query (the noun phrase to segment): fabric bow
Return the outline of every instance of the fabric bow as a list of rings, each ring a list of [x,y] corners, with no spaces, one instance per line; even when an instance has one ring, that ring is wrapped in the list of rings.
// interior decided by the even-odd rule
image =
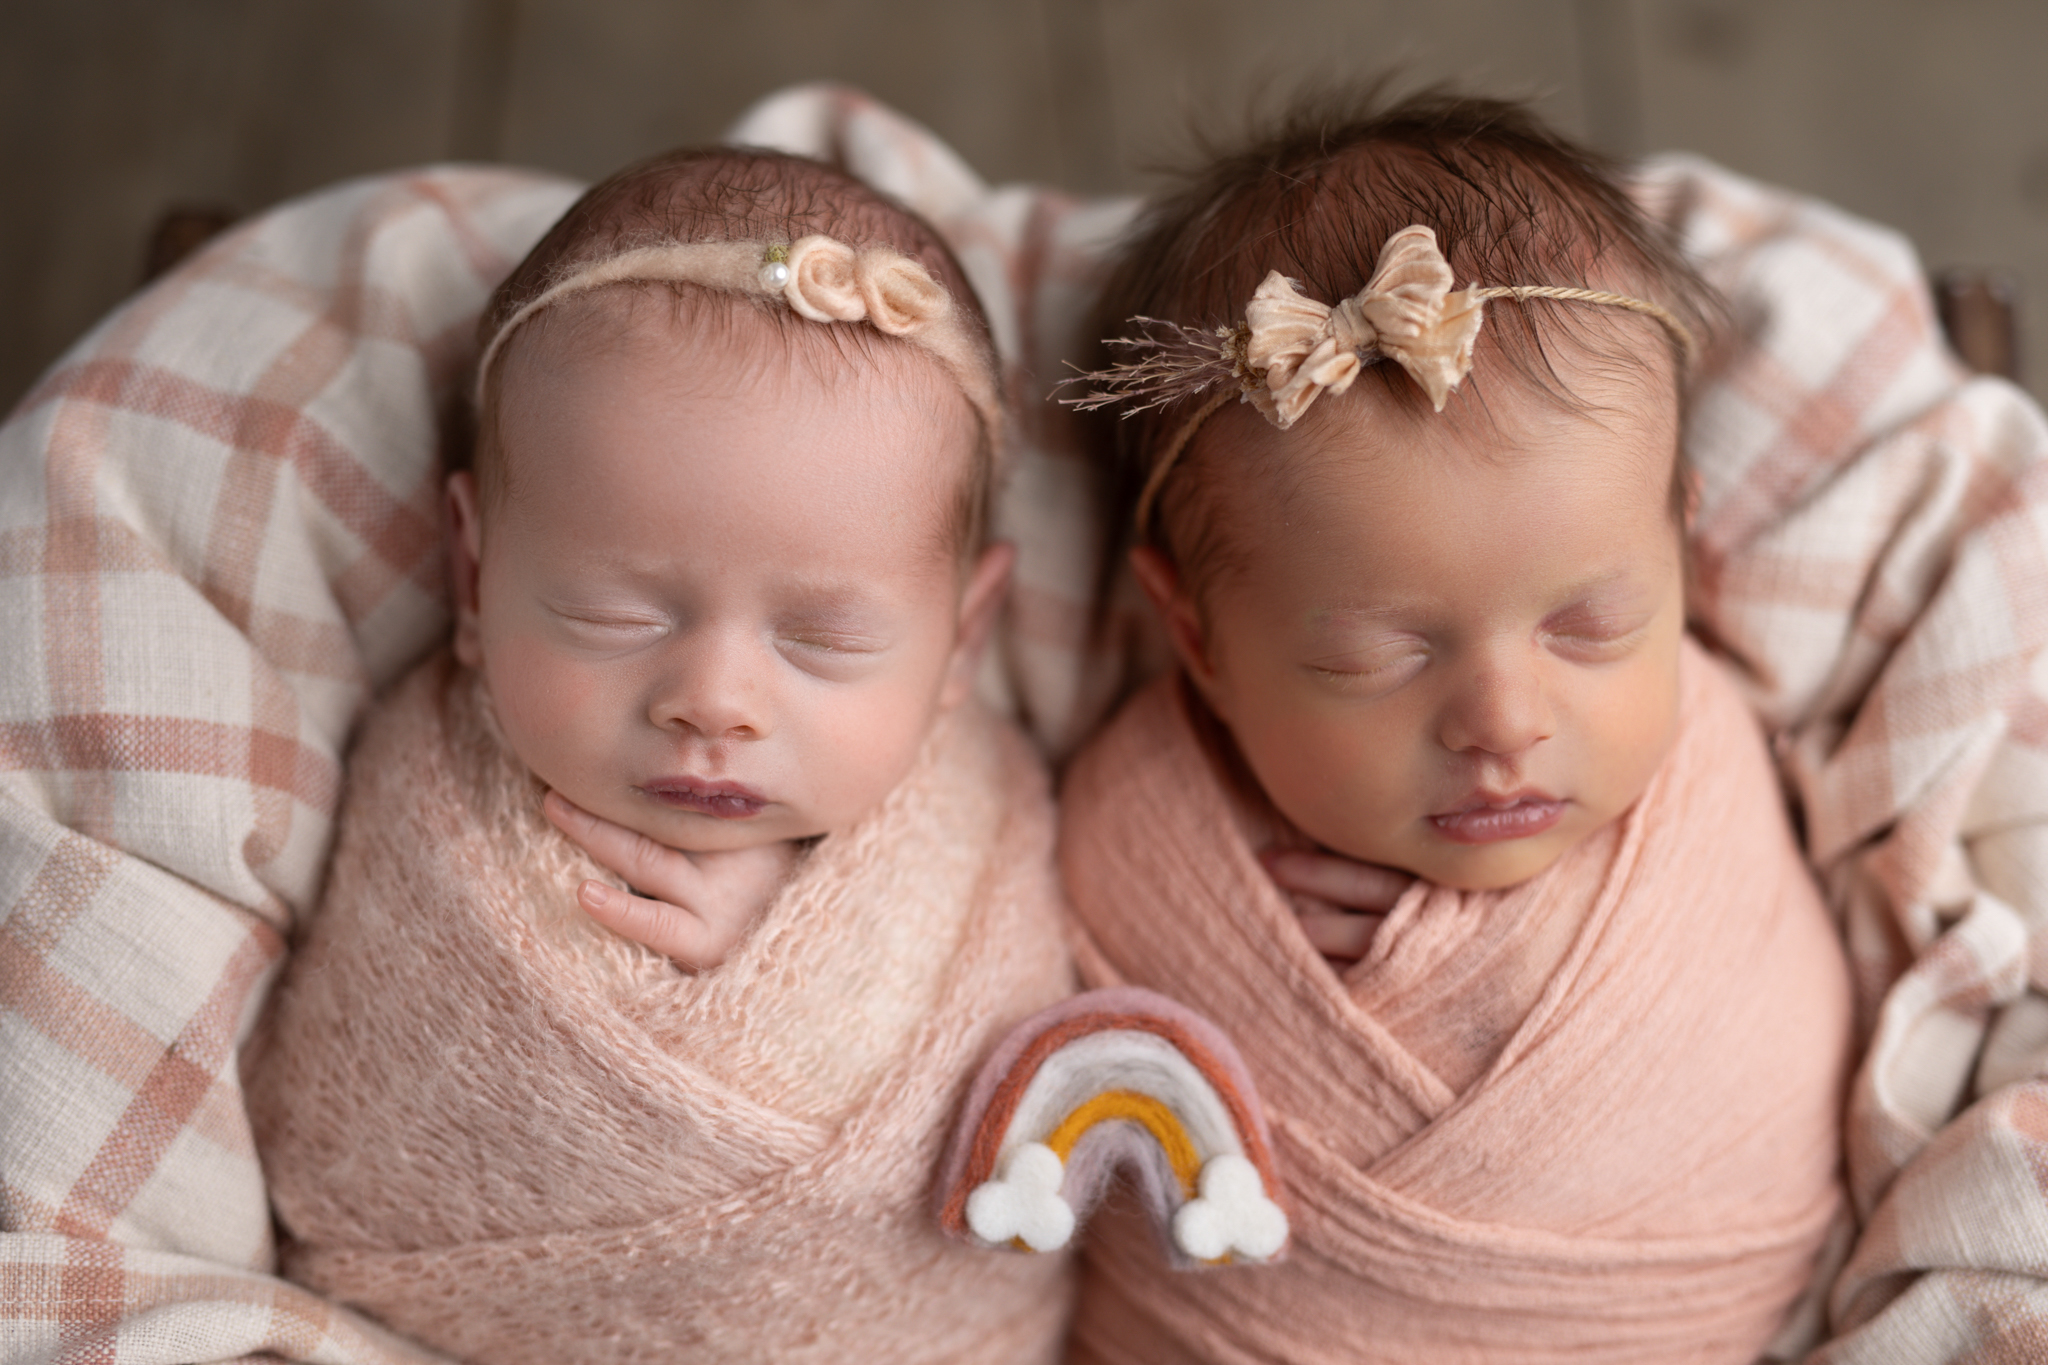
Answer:
[[[789,274],[782,291],[791,308],[805,318],[818,322],[866,320],[888,335],[907,335],[946,315],[952,301],[942,286],[917,262],[883,246],[859,250],[824,235],[810,235],[795,241],[787,251]]]
[[[1394,234],[1383,246],[1374,275],[1362,291],[1332,307],[1302,296],[1294,282],[1277,271],[1269,272],[1247,307],[1245,359],[1252,370],[1264,372],[1264,386],[1249,390],[1246,397],[1278,427],[1287,430],[1322,392],[1344,393],[1366,362],[1382,357],[1395,359],[1426,392],[1438,412],[1471,367],[1474,342],[1483,320],[1483,300],[1474,289],[1450,293],[1454,277],[1431,228],[1414,224]]]

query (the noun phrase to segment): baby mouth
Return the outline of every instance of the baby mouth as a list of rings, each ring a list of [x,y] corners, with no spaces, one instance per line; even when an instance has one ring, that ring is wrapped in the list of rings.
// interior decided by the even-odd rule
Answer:
[[[769,804],[765,797],[738,783],[722,781],[705,781],[673,776],[648,782],[637,789],[641,794],[658,803],[672,808],[726,820],[749,818],[758,814]]]
[[[1476,845],[1530,837],[1547,831],[1563,817],[1567,803],[1537,792],[1503,797],[1476,796],[1452,810],[1427,817],[1434,828],[1453,842]]]

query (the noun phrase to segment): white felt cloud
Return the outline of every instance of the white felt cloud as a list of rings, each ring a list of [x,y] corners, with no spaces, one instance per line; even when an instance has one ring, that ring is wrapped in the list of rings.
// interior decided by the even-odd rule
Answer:
[[[1013,1150],[1005,1159],[996,1178],[977,1187],[966,1202],[966,1220],[975,1237],[995,1245],[1019,1239],[1036,1252],[1050,1252],[1065,1246],[1075,1229],[1075,1214],[1059,1193],[1065,1171],[1059,1155],[1041,1143],[1026,1143]]]
[[[1278,1253],[1288,1238],[1288,1223],[1284,1211],[1265,1194],[1258,1171],[1250,1161],[1236,1154],[1219,1154],[1204,1164],[1199,1180],[1199,1197],[1186,1203],[1173,1218],[1173,1236],[1179,1247],[1191,1257],[1210,1262],[1233,1253],[1249,1260],[1262,1261]]]

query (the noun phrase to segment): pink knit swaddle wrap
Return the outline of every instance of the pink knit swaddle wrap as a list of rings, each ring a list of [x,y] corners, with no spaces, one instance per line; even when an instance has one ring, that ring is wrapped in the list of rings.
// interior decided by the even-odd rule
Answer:
[[[1294,1246],[1285,1264],[1187,1273],[1168,1270],[1141,1222],[1106,1211],[1092,1224],[1074,1359],[1080,1362],[1631,1362],[1751,1362],[1799,1295],[1839,1201],[1837,1137],[1849,1042],[1849,989],[1841,949],[1792,840],[1756,725],[1719,669],[1688,643],[1683,669],[1682,729],[1676,748],[1635,808],[1527,884],[1473,894],[1417,884],[1387,918],[1366,959],[1341,977],[1314,952],[1231,818],[1223,791],[1171,679],[1142,694],[1080,759],[1065,788],[1063,864],[1087,944],[1081,963],[1090,985],[1143,985],[1197,1006],[1235,1039],[1264,1099],[1293,1219]],[[1560,915],[1581,924],[1525,1019],[1500,1019],[1496,973],[1514,970],[1517,945]],[[1456,1094],[1404,1040],[1456,1036],[1458,1026],[1506,1032],[1477,1081]]]
[[[929,1219],[929,1186],[961,1089],[1001,1031],[1072,989],[1051,862],[1051,815],[1041,770],[1019,737],[972,706],[942,721],[912,773],[872,817],[821,842],[721,969],[695,977],[598,930],[574,910],[574,886],[596,870],[543,822],[533,781],[493,739],[473,679],[441,658],[415,674],[373,718],[351,761],[351,785],[328,891],[247,1065],[252,1114],[293,1277],[449,1354],[494,1365],[703,1361],[1033,1362],[1058,1358],[1070,1270],[1059,1258],[993,1257],[944,1240]]]

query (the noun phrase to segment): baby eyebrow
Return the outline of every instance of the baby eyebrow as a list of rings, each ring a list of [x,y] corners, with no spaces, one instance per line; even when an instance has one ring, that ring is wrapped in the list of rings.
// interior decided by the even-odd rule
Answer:
[[[865,585],[799,585],[785,593],[786,607],[777,615],[786,627],[828,633],[873,634],[889,615],[886,602]]]
[[[1373,625],[1412,620],[1428,611],[1427,603],[1402,601],[1365,606],[1345,605],[1318,608],[1310,614],[1309,623],[1317,628],[1355,624]]]
[[[1574,584],[1567,592],[1574,594],[1581,594],[1597,590],[1613,583],[1630,579],[1635,574],[1635,566],[1622,564],[1594,573]]]
[[[877,596],[872,585],[859,576],[799,577],[792,575],[777,582],[773,589],[791,604],[828,609],[845,606],[861,606]]]
[[[1427,622],[1440,612],[1440,604],[1423,598],[1403,598],[1383,602],[1338,604],[1319,607],[1308,613],[1307,624],[1315,631],[1367,627],[1392,628],[1415,628],[1418,623]],[[1634,566],[1622,565],[1592,573],[1553,595],[1542,616],[1547,619],[1577,610],[1613,611],[1627,609],[1630,603],[1601,603],[1594,599],[1618,587],[1632,596],[1640,585]]]
[[[1629,567],[1621,567],[1591,577],[1576,584],[1557,596],[1556,603],[1549,614],[1553,615],[1578,610],[1611,610],[1617,606],[1626,607],[1628,602],[1596,601],[1604,594],[1632,599],[1640,594],[1641,585],[1633,569]]]

